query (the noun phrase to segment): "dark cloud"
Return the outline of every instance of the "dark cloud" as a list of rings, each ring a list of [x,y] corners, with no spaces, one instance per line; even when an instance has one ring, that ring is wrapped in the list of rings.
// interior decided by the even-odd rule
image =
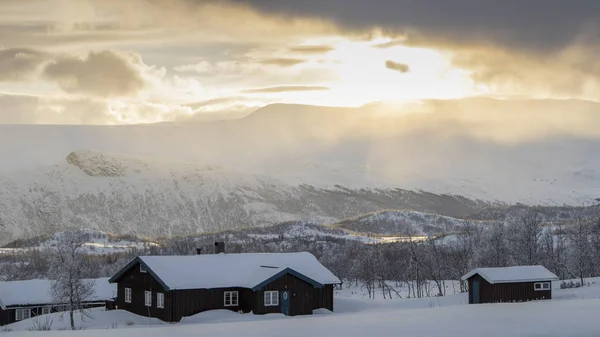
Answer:
[[[133,95],[145,88],[148,84],[142,75],[142,71],[145,66],[139,56],[134,54],[120,54],[110,51],[92,52],[85,59],[72,56],[61,56],[46,66],[44,70],[44,76],[49,79],[55,81],[67,92],[89,94],[104,97],[116,97]]]
[[[316,17],[331,20],[348,28],[362,29],[376,26],[395,31],[409,33],[410,38],[431,38],[466,43],[485,42],[534,50],[545,50],[561,48],[573,40],[589,25],[597,25],[600,21],[600,1],[594,0],[506,0],[381,0],[374,1],[358,0],[230,0],[235,2],[249,4],[265,12],[290,15]],[[596,43],[600,40],[596,35]]]
[[[50,55],[44,52],[32,49],[24,48],[15,48],[11,49],[0,49],[0,81],[19,81],[27,78],[36,72],[43,63],[47,61]]]
[[[271,58],[267,59],[263,59],[258,61],[260,63],[268,65],[272,65],[284,67],[289,67],[304,63],[305,61],[301,59],[289,58]]]
[[[313,91],[322,91],[329,90],[329,87],[319,86],[273,86],[275,87],[270,87],[255,89],[250,89],[243,91],[246,93],[273,93],[290,92]]]
[[[304,46],[297,46],[289,48],[289,51],[294,53],[305,54],[324,54],[333,50],[334,49],[332,46],[326,45],[306,45]]]
[[[385,63],[385,67],[391,70],[393,70],[402,73],[406,73],[410,71],[410,67],[406,64],[399,63],[389,60],[388,59]]]

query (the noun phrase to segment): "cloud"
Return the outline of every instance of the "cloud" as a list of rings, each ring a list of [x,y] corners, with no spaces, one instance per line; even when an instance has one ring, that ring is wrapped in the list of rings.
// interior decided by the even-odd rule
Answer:
[[[289,67],[304,63],[306,61],[305,60],[293,58],[270,58],[266,59],[258,60],[258,62],[262,64],[279,66],[284,67]]]
[[[544,51],[561,49],[570,43],[589,25],[594,25],[600,22],[600,2],[596,0],[576,0],[566,3],[562,0],[506,0],[502,1],[490,0],[431,0],[425,1],[403,0],[378,0],[376,5],[369,1],[327,0],[284,0],[274,1],[252,0],[235,0],[234,2],[252,5],[263,12],[291,17],[317,18],[334,22],[349,29],[367,29],[373,27],[379,27],[386,31],[408,35],[409,39],[435,39],[467,44],[476,43],[487,43],[530,50]],[[600,41],[600,37],[596,37],[595,42]]]
[[[410,71],[410,67],[406,64],[399,63],[389,60],[388,59],[385,63],[385,67],[391,70],[393,70],[402,73],[406,73]]]
[[[148,68],[137,54],[129,53],[124,54],[111,51],[90,52],[86,57],[77,57],[69,55],[60,56],[44,68],[44,77],[57,82],[62,89],[70,93],[80,93],[103,97],[118,97],[135,95],[149,85],[148,81],[144,77],[144,71]]]
[[[109,113],[107,102],[82,98],[78,99],[58,98],[28,95],[18,95],[0,94],[0,124],[86,124],[90,125],[95,124],[111,124],[116,122]]]
[[[49,55],[47,53],[33,49],[25,48],[14,48],[10,49],[0,49],[0,81],[17,81],[27,79],[37,72],[41,65],[48,60]]]
[[[294,92],[318,91],[325,91],[330,89],[328,87],[320,86],[273,86],[275,87],[270,87],[254,89],[248,89],[243,91],[246,93],[273,93]]]
[[[293,53],[304,54],[324,54],[334,50],[334,47],[329,45],[303,45],[299,46],[289,47],[289,51]]]

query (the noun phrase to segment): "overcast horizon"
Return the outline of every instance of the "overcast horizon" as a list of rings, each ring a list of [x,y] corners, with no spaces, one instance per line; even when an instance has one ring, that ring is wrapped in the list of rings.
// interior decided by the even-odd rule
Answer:
[[[127,124],[196,119],[212,116],[241,116],[270,103],[284,103],[352,107],[378,102],[402,103],[425,99],[454,99],[480,97],[600,100],[600,25],[600,3],[592,0],[576,0],[567,4],[557,0],[503,1],[441,0],[415,1],[407,0],[351,1],[345,0],[295,1],[241,0],[237,1],[187,0],[105,0],[33,0],[27,1],[5,0],[0,3],[0,124]]]

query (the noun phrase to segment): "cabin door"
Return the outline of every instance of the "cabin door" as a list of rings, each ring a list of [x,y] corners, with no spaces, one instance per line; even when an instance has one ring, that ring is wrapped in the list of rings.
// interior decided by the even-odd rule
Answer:
[[[282,291],[281,296],[281,312],[285,315],[289,316],[290,314],[290,300],[291,302],[290,295],[290,291],[288,290],[284,290],[286,291]]]
[[[472,283],[472,302],[473,304],[477,304],[480,303],[480,285],[478,280],[473,280]]]

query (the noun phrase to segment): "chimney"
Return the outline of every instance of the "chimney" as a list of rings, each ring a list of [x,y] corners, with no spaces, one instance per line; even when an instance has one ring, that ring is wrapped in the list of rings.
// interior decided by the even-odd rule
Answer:
[[[225,243],[223,242],[215,242],[214,244],[215,248],[214,250],[215,254],[224,253],[225,253]]]
[[[196,248],[196,255],[201,255],[202,248]]]

